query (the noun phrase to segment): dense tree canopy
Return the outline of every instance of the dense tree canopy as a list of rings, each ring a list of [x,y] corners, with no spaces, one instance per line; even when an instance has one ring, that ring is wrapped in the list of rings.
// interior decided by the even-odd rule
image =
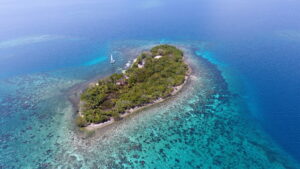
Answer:
[[[165,98],[171,94],[175,87],[183,83],[188,69],[187,65],[183,62],[183,52],[175,47],[168,45],[160,45],[151,49],[150,52],[145,52],[138,56],[136,61],[125,73],[119,74],[114,74],[107,78],[99,80],[98,84],[85,90],[81,96],[81,99],[84,103],[82,117],[77,118],[77,123],[81,127],[90,123],[99,123],[107,121],[112,117],[118,119],[120,114],[125,113],[125,110],[150,103],[160,98]]]

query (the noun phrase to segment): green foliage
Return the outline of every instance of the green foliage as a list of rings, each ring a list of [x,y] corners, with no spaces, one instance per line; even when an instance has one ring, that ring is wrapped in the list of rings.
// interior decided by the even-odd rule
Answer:
[[[86,119],[81,116],[79,116],[76,118],[76,122],[77,126],[81,127],[85,127],[87,124],[87,123]]]
[[[85,115],[78,120],[79,127],[85,125],[88,123],[100,123],[108,120],[112,117],[117,120],[120,119],[120,114],[131,108],[144,105],[157,99],[167,97],[173,91],[173,87],[177,86],[183,83],[188,69],[187,65],[183,61],[183,52],[175,47],[168,45],[160,45],[151,49],[150,52],[144,52],[139,56],[137,57],[137,61],[127,70],[125,74],[114,74],[109,77],[99,81],[97,86],[88,88],[81,96],[81,98],[85,103],[83,115]],[[144,68],[138,68],[138,64],[144,64]],[[161,55],[159,59],[153,57]],[[126,76],[130,78],[125,78]]]

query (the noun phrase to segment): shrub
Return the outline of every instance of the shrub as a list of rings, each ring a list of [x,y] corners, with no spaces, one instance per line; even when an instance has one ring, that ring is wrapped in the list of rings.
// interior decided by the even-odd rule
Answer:
[[[87,123],[86,119],[81,116],[79,116],[76,118],[76,122],[77,126],[81,127],[85,127],[87,124]]]

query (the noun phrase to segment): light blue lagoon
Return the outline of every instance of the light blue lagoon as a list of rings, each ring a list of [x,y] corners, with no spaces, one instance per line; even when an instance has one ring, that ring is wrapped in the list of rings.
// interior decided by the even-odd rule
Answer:
[[[273,168],[300,168],[300,138],[299,113],[300,60],[298,56],[300,52],[300,23],[298,23],[300,4],[295,1],[282,2],[265,0],[261,1],[220,0],[214,1],[201,0],[173,1],[150,0],[142,1],[133,0],[89,1],[56,1],[36,2],[29,0],[19,3],[4,0],[0,5],[0,96],[0,169],[13,168],[175,168]],[[187,61],[192,68],[192,74],[181,92],[168,100],[136,113],[104,128],[85,133],[74,124],[76,113],[70,97],[89,82],[123,70],[142,51],[156,44],[173,44],[184,50]],[[116,64],[109,64],[110,54],[113,54]]]

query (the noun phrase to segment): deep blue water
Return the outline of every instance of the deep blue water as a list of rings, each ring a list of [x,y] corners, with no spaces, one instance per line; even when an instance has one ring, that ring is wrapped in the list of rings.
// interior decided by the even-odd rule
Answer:
[[[212,84],[226,81],[229,87],[239,91],[242,101],[246,106],[240,109],[247,109],[246,123],[252,123],[272,144],[285,156],[289,153],[291,160],[300,161],[300,70],[300,21],[300,2],[293,0],[254,0],[250,1],[234,0],[187,0],[183,1],[159,0],[147,0],[143,1],[131,0],[92,0],[60,1],[56,0],[40,2],[26,0],[21,2],[4,0],[0,2],[0,105],[1,112],[0,168],[22,167],[37,168],[39,163],[53,163],[57,166],[64,161],[75,160],[65,154],[81,151],[87,153],[84,148],[62,150],[64,149],[56,144],[69,142],[67,138],[61,139],[65,131],[72,132],[72,111],[65,93],[71,87],[99,75],[104,76],[116,71],[135,55],[134,51],[125,56],[124,51],[155,43],[175,43],[193,46],[194,58],[200,57],[207,59],[209,63],[200,59],[199,64],[214,73],[204,76],[210,85],[216,86],[221,94],[227,90],[221,85]],[[199,92],[190,97],[191,106],[170,108],[172,112],[189,112],[191,108],[196,111],[187,114],[186,118],[199,117],[195,122],[206,120],[207,134],[215,138],[207,124],[217,124],[215,118],[208,119],[194,112],[203,108],[193,106],[204,102],[194,100],[213,97],[202,93],[200,89],[194,89]],[[246,166],[247,158],[254,158],[257,166],[272,167],[256,155],[262,152],[256,153],[248,153],[241,163],[243,168],[253,168],[250,161]],[[183,125],[182,131],[170,130],[179,136],[186,136],[185,125],[197,125],[178,120],[178,123],[172,123],[158,129],[166,129],[173,125]],[[246,126],[231,119],[221,124],[224,130],[231,131],[230,125],[237,125],[232,131],[239,131]],[[118,132],[130,133],[134,131],[143,135],[145,140],[154,135],[135,128],[119,127]],[[236,110],[230,105],[230,109],[220,108],[224,113],[217,108],[211,110],[224,119]],[[111,68],[107,61],[109,53],[114,53],[118,61],[116,68]],[[87,143],[79,139],[76,144],[92,144],[94,139],[99,141],[100,136],[96,135]],[[213,154],[218,154],[218,150],[214,145],[206,149],[198,148],[203,152],[212,150]],[[156,125],[160,120],[147,118],[150,127]],[[113,154],[124,149],[118,147],[112,150],[103,150]],[[246,140],[252,137],[262,139],[256,135],[244,133]],[[138,154],[147,163],[156,160]],[[223,146],[234,146],[233,142],[223,141]],[[197,132],[189,134],[195,136],[195,140],[202,139]],[[202,159],[202,157],[195,155],[185,160]],[[212,166],[209,162],[202,164],[204,168]],[[202,147],[199,144],[187,144],[192,147]],[[136,140],[139,136],[133,135],[129,140]],[[173,160],[171,150],[166,156]],[[156,163],[157,166],[168,167],[173,165],[165,165]],[[160,110],[157,119],[165,111]],[[76,158],[80,163],[81,158],[79,154]],[[215,64],[217,68],[211,68],[211,63]],[[149,144],[150,149],[158,145]],[[127,140],[122,135],[119,140]],[[221,74],[225,80],[219,80]],[[62,117],[70,121],[61,121]],[[96,152],[90,152],[89,158]],[[240,138],[238,133],[233,138]],[[14,161],[14,156],[21,156]],[[141,118],[139,124],[146,120]],[[245,152],[256,152],[252,149]],[[31,156],[24,152],[32,152]],[[213,72],[220,69],[221,73]],[[40,157],[43,153],[47,158]],[[30,161],[25,167],[25,161]],[[177,145],[184,148],[184,144]],[[209,82],[209,78],[215,79]],[[56,160],[59,156],[62,160]]]

